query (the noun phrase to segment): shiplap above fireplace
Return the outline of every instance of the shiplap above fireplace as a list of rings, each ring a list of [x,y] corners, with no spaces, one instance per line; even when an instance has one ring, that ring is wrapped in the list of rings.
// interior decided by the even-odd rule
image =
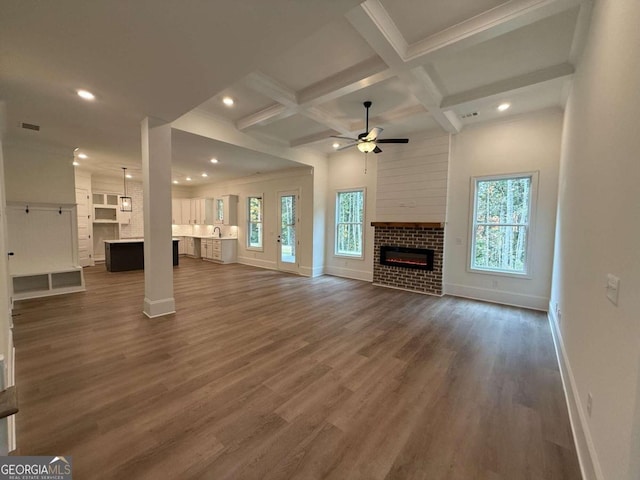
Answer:
[[[426,222],[441,223],[445,221],[446,213],[449,148],[450,140],[448,134],[424,138],[411,138],[410,143],[399,148],[389,148],[378,156],[376,204],[375,222]]]

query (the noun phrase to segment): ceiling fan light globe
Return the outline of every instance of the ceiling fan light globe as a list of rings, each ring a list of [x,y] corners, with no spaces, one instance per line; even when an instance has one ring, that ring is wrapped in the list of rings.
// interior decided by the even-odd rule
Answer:
[[[376,144],[373,142],[368,142],[364,141],[366,142],[361,142],[357,144],[357,148],[363,153],[369,153],[371,152],[376,148]]]

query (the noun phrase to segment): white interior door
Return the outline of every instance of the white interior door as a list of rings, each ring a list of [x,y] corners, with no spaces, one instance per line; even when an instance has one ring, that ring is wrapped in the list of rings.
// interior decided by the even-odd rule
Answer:
[[[281,270],[296,273],[299,271],[299,253],[298,249],[299,245],[298,234],[299,212],[299,195],[297,190],[292,191],[279,192],[278,211],[278,217],[280,226],[277,239],[278,251],[278,268]]]
[[[91,239],[90,204],[89,192],[85,189],[80,188],[76,188],[77,219],[78,231],[78,261],[82,267],[92,265],[92,256],[93,244]]]

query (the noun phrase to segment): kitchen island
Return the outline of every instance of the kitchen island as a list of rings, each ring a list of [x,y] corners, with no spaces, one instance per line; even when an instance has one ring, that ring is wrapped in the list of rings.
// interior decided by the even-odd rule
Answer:
[[[107,271],[114,272],[144,269],[144,239],[122,239],[120,240],[105,240],[105,261]],[[173,258],[173,266],[179,265],[178,245],[179,239],[174,238],[172,242]]]

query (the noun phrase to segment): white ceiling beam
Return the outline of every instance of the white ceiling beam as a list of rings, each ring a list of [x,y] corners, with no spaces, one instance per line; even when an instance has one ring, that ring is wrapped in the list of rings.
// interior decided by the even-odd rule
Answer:
[[[380,125],[390,123],[416,115],[425,113],[428,111],[422,104],[398,108],[370,118],[369,121],[370,125]],[[358,121],[350,124],[351,131],[356,132],[363,132],[365,128],[365,121]]]
[[[324,111],[316,107],[310,107],[306,108],[301,108],[299,113],[321,124],[326,126],[342,135],[350,135],[351,131],[348,125],[343,122],[336,120],[335,118]]]
[[[357,8],[351,10],[345,16],[350,23],[377,54],[391,69],[399,69],[404,67],[404,50],[406,50],[406,41],[396,38],[400,33],[384,8],[378,0],[366,0]]]
[[[587,0],[582,2],[575,28],[569,55],[569,61],[574,65],[578,64],[584,48],[586,41],[589,29],[593,7],[593,3],[592,0]]]
[[[276,80],[260,72],[253,72],[243,79],[244,84],[255,91],[287,107],[297,107],[298,105],[297,97],[295,91],[283,85]]]
[[[579,5],[586,0],[512,0],[501,5],[428,37],[409,46],[402,58],[409,68],[424,64],[430,56],[448,54],[455,51],[467,48],[554,15]]]
[[[295,139],[290,142],[290,147],[297,147],[313,143],[322,142],[326,142],[328,138],[338,133],[332,130],[325,131],[309,135],[296,139]]]
[[[460,122],[453,122],[438,109],[442,96],[435,84],[424,69],[420,68],[416,73],[409,70],[403,58],[406,50],[406,44],[399,31],[384,8],[378,0],[367,0],[358,8],[352,10],[345,16],[352,25],[377,54],[385,61],[395,75],[401,80],[418,100],[429,112],[442,128],[451,133],[456,133],[460,131],[461,126]]]
[[[243,130],[255,125],[265,125],[274,121],[282,119],[294,114],[295,112],[280,104],[275,104],[253,114],[247,116],[240,119],[236,122],[236,128]]]
[[[316,165],[325,161],[325,155],[306,149],[293,149],[286,145],[281,145],[271,141],[263,141],[255,135],[250,135],[237,129],[234,124],[201,110],[195,109],[172,122],[171,127],[180,130],[204,137],[209,138],[255,151],[309,165]]]
[[[297,96],[301,106],[316,106],[346,95],[391,78],[393,74],[388,68],[387,64],[378,56],[374,56],[298,92]]]
[[[254,72],[247,76],[244,80],[245,85],[279,103],[284,108],[280,109],[276,105],[255,114],[241,119],[237,124],[246,127],[260,123],[264,124],[277,119],[284,118],[296,114],[300,114],[310,119],[342,134],[351,134],[347,125],[335,119],[325,112],[315,107],[307,105],[299,105],[296,92],[281,84],[276,80],[260,72]]]
[[[377,29],[384,37],[388,47],[392,48],[396,56],[403,60],[406,56],[409,45],[400,31],[388,13],[379,0],[367,0],[361,4],[362,10],[367,14]]]
[[[539,70],[472,89],[467,91],[448,96],[442,100],[441,108],[448,109],[468,103],[508,93],[512,93],[551,81],[571,77],[575,72],[573,65],[566,63],[561,64]]]

